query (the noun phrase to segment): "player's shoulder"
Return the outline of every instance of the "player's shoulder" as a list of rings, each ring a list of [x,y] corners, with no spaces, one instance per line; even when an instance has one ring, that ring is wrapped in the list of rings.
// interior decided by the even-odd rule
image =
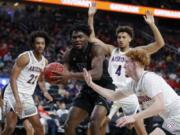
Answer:
[[[159,81],[162,77],[159,75],[153,72],[147,71],[145,71],[144,74],[144,80],[151,81]]]
[[[95,52],[103,51],[104,52],[105,51],[103,47],[98,45],[92,45],[92,51]]]
[[[18,55],[17,59],[23,59],[24,60],[29,59],[29,51],[26,51]]]
[[[17,63],[23,65],[27,65],[28,64],[30,60],[29,55],[29,51],[26,51],[22,53],[17,57],[16,62]]]

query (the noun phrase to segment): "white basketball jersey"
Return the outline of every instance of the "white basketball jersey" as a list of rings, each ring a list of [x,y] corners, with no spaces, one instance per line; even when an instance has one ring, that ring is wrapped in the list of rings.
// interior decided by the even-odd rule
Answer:
[[[35,88],[37,84],[38,79],[40,74],[43,70],[46,64],[46,61],[43,55],[41,61],[38,61],[35,57],[32,51],[27,51],[19,55],[19,57],[22,55],[27,53],[29,57],[29,62],[21,72],[19,75],[17,79],[17,84],[18,92],[20,93],[29,94],[27,95],[32,95],[34,92]],[[10,85],[9,83],[5,91],[5,93],[12,92]]]
[[[126,57],[124,52],[121,52],[119,48],[115,48],[115,50],[114,48],[111,54],[111,58],[110,56],[109,62],[108,71],[110,75],[113,80],[113,82],[118,88],[122,88],[132,79],[130,78],[125,76],[125,67],[124,69],[125,63],[125,57]]]
[[[132,79],[128,77],[125,76],[125,57],[126,57],[124,52],[121,52],[119,48],[114,48],[112,52],[109,61],[108,71],[113,80],[113,83],[116,85],[117,89],[115,90],[123,90],[126,86]],[[116,101],[113,103],[120,107],[122,107],[125,114],[129,114],[129,112],[135,112],[138,110],[135,108],[139,108],[139,105],[137,97],[135,94],[133,94],[125,98]]]

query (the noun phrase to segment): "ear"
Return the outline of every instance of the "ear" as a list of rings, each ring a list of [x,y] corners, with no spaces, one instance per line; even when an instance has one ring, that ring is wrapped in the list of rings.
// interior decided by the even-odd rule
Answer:
[[[139,63],[135,61],[133,63],[135,69],[139,64]]]
[[[132,39],[129,35],[128,41],[131,42],[132,40]]]

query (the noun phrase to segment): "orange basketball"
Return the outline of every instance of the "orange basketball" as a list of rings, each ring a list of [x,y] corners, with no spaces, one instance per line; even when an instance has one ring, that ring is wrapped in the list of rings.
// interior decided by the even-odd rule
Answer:
[[[52,63],[49,63],[44,69],[44,73],[43,71],[45,79],[45,80],[50,83],[52,83],[54,81],[51,77],[56,74],[52,72],[56,72],[63,73],[64,71],[64,66],[62,64],[55,62]]]

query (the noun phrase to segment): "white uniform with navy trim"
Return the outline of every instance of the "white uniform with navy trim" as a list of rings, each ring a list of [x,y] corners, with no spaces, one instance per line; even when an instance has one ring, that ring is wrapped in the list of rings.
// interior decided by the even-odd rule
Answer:
[[[117,88],[116,90],[120,90],[124,88],[127,84],[127,83],[131,81],[131,78],[127,77],[126,78],[125,71],[125,67],[124,69],[125,61],[125,57],[126,57],[124,52],[121,52],[119,48],[114,48],[112,52],[109,61],[108,71],[112,79],[113,79],[113,83],[115,84]],[[113,106],[112,107],[110,113],[108,117],[111,119],[112,117],[117,111],[121,106],[122,108],[124,113],[127,115],[134,113],[139,109],[139,105],[137,97],[134,93],[133,95],[128,96],[128,97],[114,102]]]
[[[152,98],[160,93],[163,93],[165,106],[165,111],[161,112],[159,115],[164,119],[163,128],[167,130],[171,133],[176,135],[180,135],[180,96],[178,96],[175,92],[167,83],[163,78],[156,74],[152,72],[145,71],[141,77],[138,82],[136,82],[133,80],[127,84],[126,88],[122,92],[127,95],[134,93],[136,94],[138,98],[140,103],[144,106],[144,110],[145,109],[150,106],[153,102]]]
[[[23,106],[23,110],[22,114],[23,115],[18,117],[23,118],[31,116],[37,114],[37,109],[34,103],[34,101],[32,97],[33,94],[36,86],[37,85],[37,81],[46,64],[46,60],[43,55],[41,61],[38,61],[35,57],[32,51],[27,51],[17,56],[19,57],[25,54],[28,54],[29,60],[29,62],[21,72],[18,77],[17,80],[17,86],[20,99]],[[11,88],[10,83],[9,83],[5,90],[4,97],[5,104],[4,109],[5,112],[7,113],[12,108],[14,111],[15,107],[15,100],[12,89]]]

